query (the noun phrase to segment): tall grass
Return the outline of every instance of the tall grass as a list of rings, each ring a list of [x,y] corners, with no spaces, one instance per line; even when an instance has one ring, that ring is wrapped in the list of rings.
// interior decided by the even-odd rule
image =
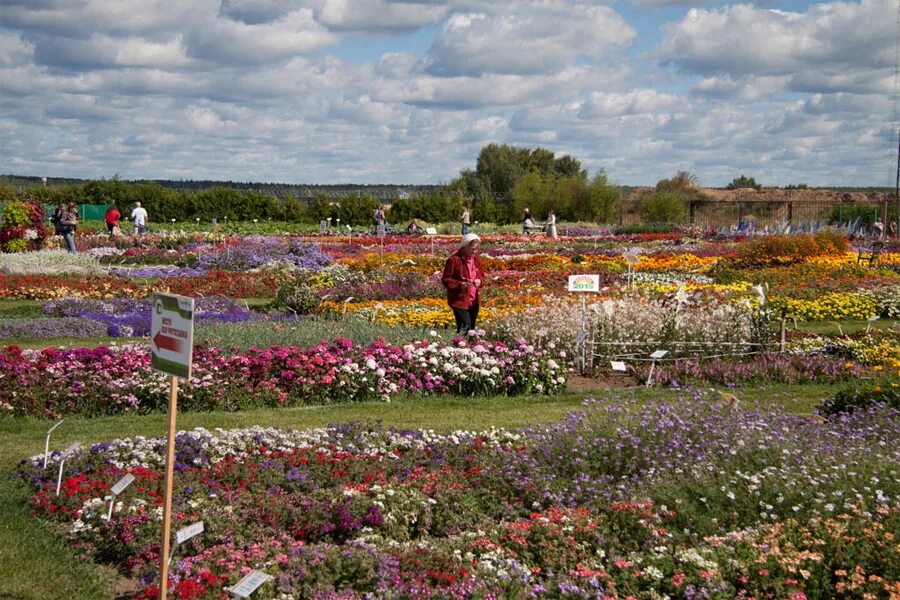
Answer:
[[[243,350],[252,347],[268,347],[274,345],[308,347],[313,346],[322,340],[329,340],[337,338],[347,338],[357,344],[368,345],[381,339],[390,344],[399,345],[424,339],[451,341],[455,335],[454,330],[388,326],[356,318],[348,318],[344,320],[307,319],[294,323],[258,322],[234,323],[212,323],[197,327],[194,336],[195,342],[225,349],[233,348]]]

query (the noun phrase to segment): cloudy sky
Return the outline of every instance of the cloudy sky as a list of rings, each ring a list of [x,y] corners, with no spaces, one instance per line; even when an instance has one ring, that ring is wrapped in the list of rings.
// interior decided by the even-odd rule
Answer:
[[[619,184],[651,184],[682,169],[697,175],[702,185],[722,186],[742,172],[768,185],[893,185],[897,149],[895,75],[898,0],[811,3],[797,0],[735,4],[697,0],[623,0],[612,2],[563,0],[0,0],[0,173],[46,176],[213,179],[302,183],[436,183],[449,181],[463,168],[473,167],[480,147],[492,142],[543,147],[578,158],[592,173],[601,167]]]

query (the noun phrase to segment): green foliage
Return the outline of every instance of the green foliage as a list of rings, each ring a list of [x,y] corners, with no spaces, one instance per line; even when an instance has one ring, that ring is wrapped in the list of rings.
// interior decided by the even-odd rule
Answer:
[[[762,185],[757,183],[753,177],[747,177],[742,174],[740,176],[732,180],[725,188],[729,190],[751,188],[758,190],[762,188]]]
[[[679,194],[684,198],[696,195],[698,185],[698,181],[697,177],[685,171],[679,171],[673,178],[660,180],[656,186],[656,192],[673,192]]]
[[[311,286],[298,280],[292,280],[280,286],[273,301],[271,308],[278,310],[289,310],[301,315],[306,315],[311,313],[321,302],[321,296],[320,292]]]
[[[850,412],[861,409],[867,409],[877,404],[883,403],[894,409],[900,409],[900,380],[892,378],[879,381],[853,384],[842,389],[833,396],[824,401],[819,409],[821,413],[828,415]]]
[[[614,231],[615,235],[646,234],[657,234],[672,233],[674,229],[673,225],[669,223],[636,223],[634,224],[624,225],[616,227]]]
[[[856,205],[842,205],[833,206],[829,219],[829,224],[840,224],[852,222],[859,218],[864,226],[871,226],[879,217],[880,210],[878,206]]]
[[[646,195],[640,199],[638,205],[638,211],[643,221],[650,223],[685,223],[688,219],[688,210],[685,202],[677,192],[667,191]]]

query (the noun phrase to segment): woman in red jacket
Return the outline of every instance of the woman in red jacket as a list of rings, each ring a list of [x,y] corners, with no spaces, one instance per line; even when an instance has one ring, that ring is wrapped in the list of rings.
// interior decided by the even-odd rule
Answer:
[[[116,205],[112,205],[107,208],[105,215],[105,219],[110,237],[115,236],[116,229],[119,225],[119,221],[121,214]]]
[[[476,321],[480,307],[480,289],[484,286],[485,276],[480,258],[477,254],[480,244],[480,238],[475,234],[470,234],[463,236],[458,250],[447,259],[442,276],[442,283],[447,290],[449,305],[453,311],[456,322],[458,334],[465,335],[476,327]]]

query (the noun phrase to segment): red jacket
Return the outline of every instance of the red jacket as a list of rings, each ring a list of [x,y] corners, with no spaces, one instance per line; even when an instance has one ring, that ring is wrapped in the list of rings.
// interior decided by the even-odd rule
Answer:
[[[463,309],[468,309],[474,304],[480,304],[480,287],[485,286],[485,275],[479,255],[474,256],[475,273],[468,273],[465,262],[461,256],[461,249],[449,257],[446,261],[441,280],[447,290],[448,304],[452,307]],[[461,285],[465,281],[473,281],[478,278],[481,283],[476,292],[474,303],[470,300],[468,288]]]
[[[105,220],[107,224],[113,225],[117,225],[120,217],[120,212],[114,209],[106,212],[105,216]]]

